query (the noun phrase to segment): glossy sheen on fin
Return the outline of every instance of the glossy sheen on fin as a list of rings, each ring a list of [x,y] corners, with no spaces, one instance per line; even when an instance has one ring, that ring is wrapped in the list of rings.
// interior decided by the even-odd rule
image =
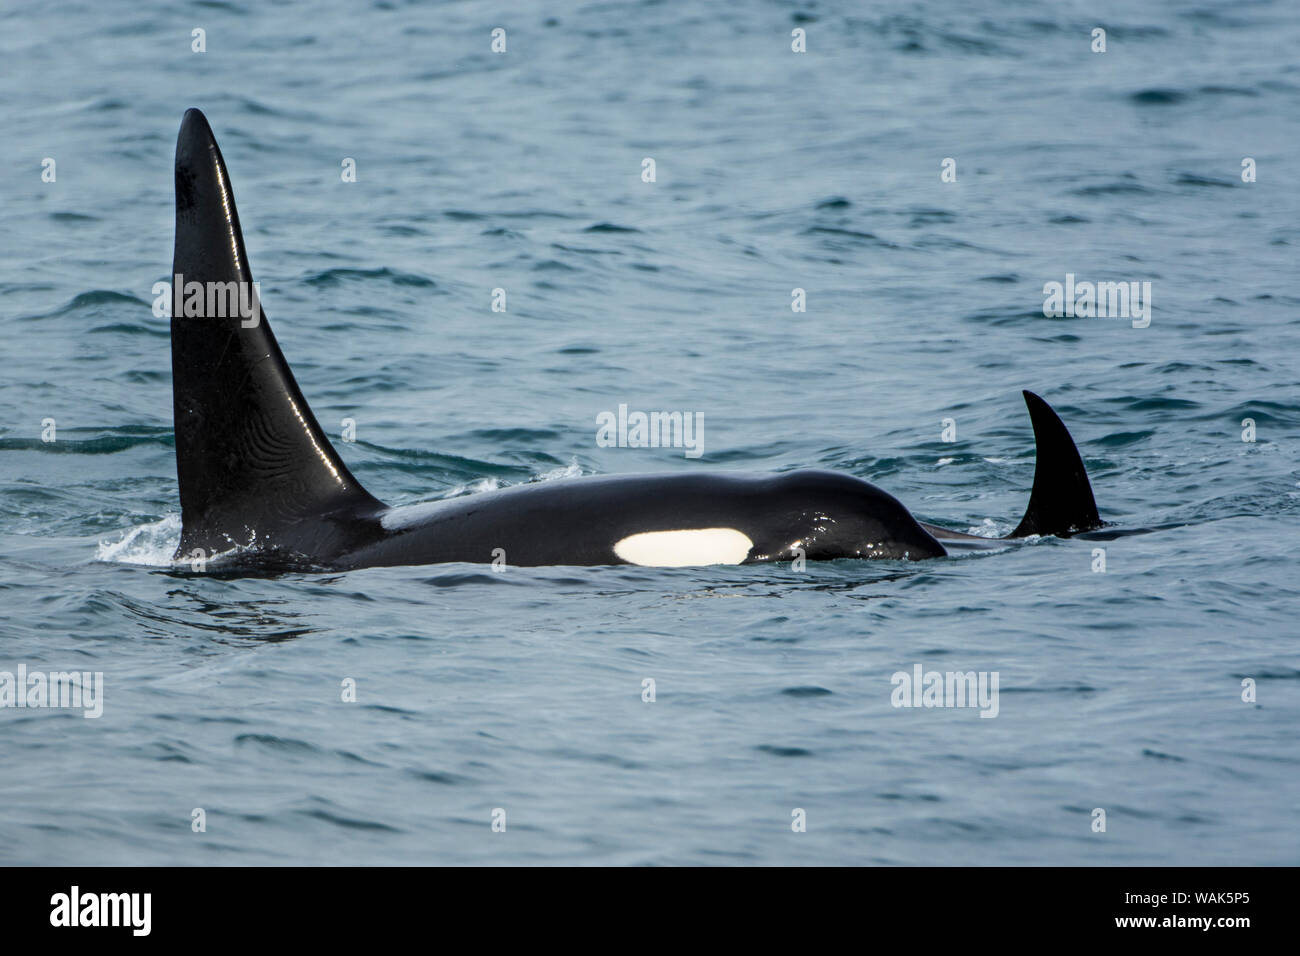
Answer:
[[[183,284],[174,298],[171,328],[175,436],[183,530],[177,558],[187,558],[198,548],[208,555],[251,543],[280,552],[310,556],[338,549],[369,532],[354,519],[383,507],[358,484],[328,441],[302,395],[261,310],[245,318],[220,299],[221,283],[253,283],[226,167],[206,118],[193,108],[185,114],[175,151],[176,229],[172,282]],[[185,293],[202,288],[198,298]]]

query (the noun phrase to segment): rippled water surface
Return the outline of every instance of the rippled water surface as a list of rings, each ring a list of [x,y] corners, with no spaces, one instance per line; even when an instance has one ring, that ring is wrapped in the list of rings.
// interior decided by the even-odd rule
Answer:
[[[1300,12],[1292,3],[979,3],[539,4],[159,4],[58,3],[0,13],[0,608],[0,669],[103,671],[104,715],[0,708],[0,863],[285,863],[1296,863],[1295,814],[1300,795],[1297,541],[1300,183]],[[205,109],[228,160],[253,268],[281,345],[326,431],[358,423],[342,457],[374,495],[394,505],[528,481],[634,471],[838,469],[881,484],[926,520],[993,534],[1013,528],[1027,501],[1035,457],[1021,387],[1052,401],[1076,437],[1112,533],[930,561],[693,569],[420,567],[266,578],[196,576],[168,566],[179,536],[167,323],[151,315],[152,286],[170,271],[175,130],[185,107]],[[706,453],[597,447],[595,418],[618,405],[702,413]],[[891,707],[891,674],[915,667],[1000,674],[1000,713]],[[1043,286],[1065,278],[1152,282],[1152,322],[1043,316]],[[507,29],[507,53],[490,51],[495,26]],[[193,28],[206,29],[207,53],[190,52]],[[492,289],[507,289],[507,312],[490,311]],[[806,289],[807,312],[791,312],[791,289]],[[357,183],[340,181],[343,158],[356,159]],[[808,53],[790,51],[793,29],[806,30]],[[1107,29],[1107,52],[1090,52],[1096,26]]]

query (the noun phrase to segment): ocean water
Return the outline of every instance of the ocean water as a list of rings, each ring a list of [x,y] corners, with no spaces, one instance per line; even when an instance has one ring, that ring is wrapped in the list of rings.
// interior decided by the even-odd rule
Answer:
[[[163,4],[55,3],[0,12],[0,670],[103,672],[103,713],[0,708],[0,862],[8,864],[1296,864],[1300,798],[1299,390],[1300,10],[1291,2],[857,3]],[[169,566],[179,535],[167,324],[150,307],[171,263],[174,134],[189,106],[204,109],[224,150],[266,311],[303,390],[328,433],[353,418],[357,440],[337,447],[368,490],[394,505],[524,482],[634,471],[837,469],[879,483],[926,520],[994,535],[1014,528],[1029,496],[1035,452],[1021,387],[1055,405],[1080,445],[1107,530],[1088,539],[1043,539],[945,560],[691,569],[419,567],[259,578],[197,574]],[[619,406],[702,414],[705,452],[598,447],[595,417]],[[1043,316],[1043,285],[1066,278],[1151,283],[1151,321]],[[891,675],[914,669],[998,673],[999,710],[893,707]]]

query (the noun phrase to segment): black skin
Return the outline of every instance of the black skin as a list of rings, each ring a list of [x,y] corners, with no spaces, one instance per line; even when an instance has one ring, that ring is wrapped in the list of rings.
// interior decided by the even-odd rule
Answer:
[[[830,472],[809,470],[776,475],[697,474],[604,476],[548,481],[446,500],[409,527],[395,527],[376,539],[338,557],[332,563],[346,567],[492,561],[494,548],[503,549],[506,564],[523,566],[624,564],[612,548],[617,541],[641,532],[727,527],[742,532],[755,543],[744,563],[845,558],[919,559],[945,555],[945,549],[891,496],[860,478]]]

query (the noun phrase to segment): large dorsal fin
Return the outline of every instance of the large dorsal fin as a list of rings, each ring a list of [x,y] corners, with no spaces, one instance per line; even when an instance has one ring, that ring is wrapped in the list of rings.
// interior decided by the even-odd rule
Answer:
[[[1030,501],[1023,519],[1009,537],[1022,537],[1032,535],[1063,535],[1095,529],[1102,525],[1084,466],[1076,446],[1066,427],[1048,403],[1032,392],[1025,390],[1023,394],[1032,420],[1036,444],[1036,465]]]
[[[375,513],[383,506],[359,485],[328,441],[302,395],[257,302],[245,318],[221,294],[239,290],[251,301],[252,279],[227,171],[209,124],[198,109],[185,113],[178,138],[175,164],[176,216],[171,330],[176,454],[183,527],[177,558],[189,557],[197,548],[210,555],[242,544],[305,557],[335,551],[355,534],[356,518]],[[187,295],[201,282],[203,296]],[[211,284],[246,283],[238,287]]]

